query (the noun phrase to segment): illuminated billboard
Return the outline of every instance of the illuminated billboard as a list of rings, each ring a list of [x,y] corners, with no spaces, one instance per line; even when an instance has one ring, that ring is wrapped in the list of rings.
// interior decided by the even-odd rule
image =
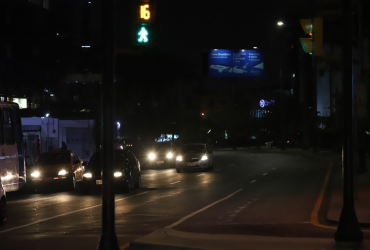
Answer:
[[[263,77],[264,69],[264,65],[262,56],[258,50],[234,50],[214,49],[209,52],[209,76],[212,77]]]

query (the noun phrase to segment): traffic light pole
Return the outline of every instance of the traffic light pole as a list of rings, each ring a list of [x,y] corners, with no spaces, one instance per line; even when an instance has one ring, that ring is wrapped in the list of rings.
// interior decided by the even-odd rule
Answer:
[[[114,25],[113,18],[113,0],[105,0],[101,2],[102,26],[102,71],[103,75],[102,88],[102,130],[101,134],[102,148],[102,233],[97,248],[99,250],[119,250],[119,247],[115,231],[115,220],[113,179],[114,155],[114,148],[113,133],[114,125],[113,120],[114,100],[113,96],[114,91],[113,70],[114,55],[113,36],[113,29]]]
[[[342,6],[343,44],[342,48],[343,60],[343,146],[342,161],[343,183],[343,205],[337,230],[335,234],[335,239],[337,247],[362,247],[363,235],[359,225],[354,207],[354,181],[353,142],[352,138],[353,128],[353,104],[352,53],[352,0],[342,0]]]

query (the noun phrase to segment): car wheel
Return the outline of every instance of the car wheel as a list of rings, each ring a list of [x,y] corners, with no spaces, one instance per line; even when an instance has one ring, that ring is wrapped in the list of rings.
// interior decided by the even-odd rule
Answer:
[[[0,224],[5,223],[6,221],[6,202],[5,198],[2,198],[0,201]]]
[[[123,192],[125,193],[129,193],[131,189],[131,180],[129,179],[124,183]]]
[[[135,188],[140,188],[141,186],[141,176],[140,173],[137,181],[135,184]]]

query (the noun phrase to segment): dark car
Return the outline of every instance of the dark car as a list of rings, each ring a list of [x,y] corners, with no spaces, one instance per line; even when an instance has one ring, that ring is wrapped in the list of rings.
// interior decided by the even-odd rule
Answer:
[[[125,192],[129,192],[132,187],[141,188],[141,174],[140,163],[135,156],[130,150],[114,150],[114,182],[116,190],[121,190]],[[88,163],[85,167],[82,184],[83,184],[83,190],[86,192],[99,188],[102,184],[102,177],[101,172],[102,168],[101,161],[101,152],[97,152],[93,154]]]
[[[213,152],[207,144],[199,143],[192,143],[190,144],[186,144],[181,148],[176,157],[176,169],[178,173],[179,173],[185,170],[213,170]]]
[[[40,154],[35,162],[30,175],[32,188],[36,189],[41,187],[56,186],[63,186],[68,188],[72,188],[76,189],[82,180],[83,168],[83,162],[75,152],[70,150],[65,150],[67,151],[57,149],[50,152],[47,152]]]
[[[164,166],[167,167],[175,167],[176,148],[174,144],[170,142],[158,142],[153,144],[152,145],[152,146],[147,149],[144,157],[145,159],[144,163],[146,167],[147,166],[154,168],[158,167],[159,168]]]

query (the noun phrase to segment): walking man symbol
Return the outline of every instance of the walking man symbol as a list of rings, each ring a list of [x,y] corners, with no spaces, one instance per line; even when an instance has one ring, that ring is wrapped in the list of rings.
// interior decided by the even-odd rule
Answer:
[[[143,26],[138,34],[139,36],[140,34],[140,38],[137,40],[140,42],[146,42],[144,43],[148,42],[148,33],[147,31]]]

